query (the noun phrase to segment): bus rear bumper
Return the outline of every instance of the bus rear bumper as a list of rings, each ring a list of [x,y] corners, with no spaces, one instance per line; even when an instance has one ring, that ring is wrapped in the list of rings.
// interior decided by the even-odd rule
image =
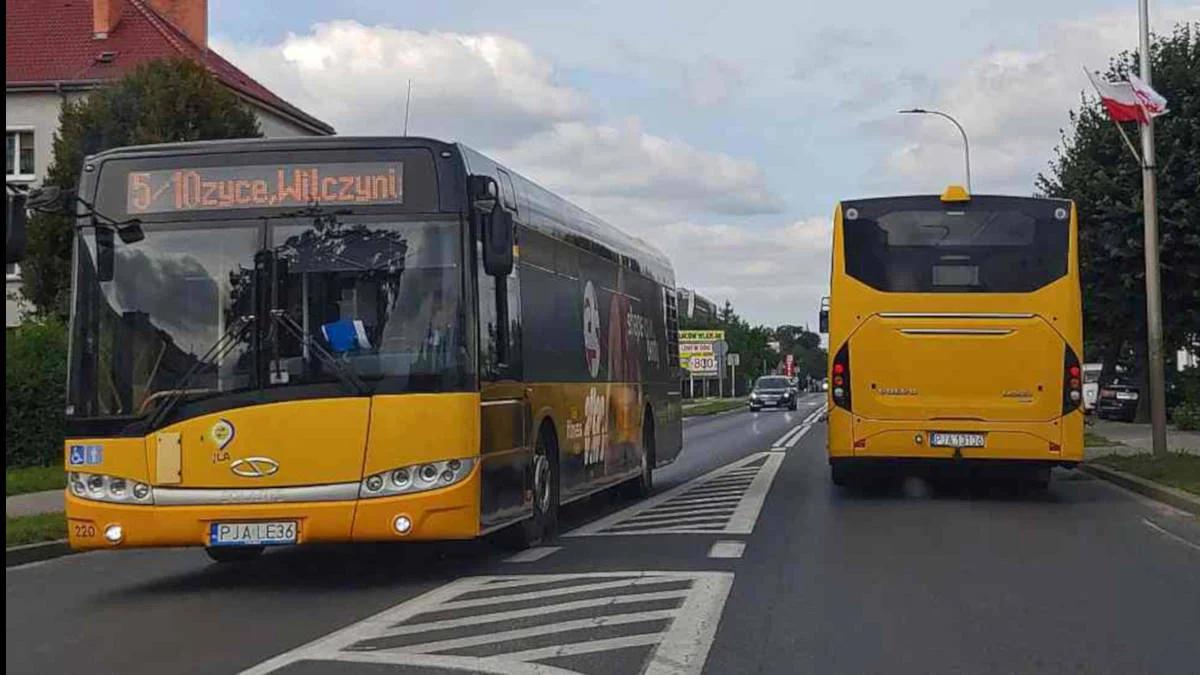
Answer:
[[[1076,410],[1060,418],[1041,422],[985,422],[969,420],[872,420],[853,418],[843,410],[830,415],[829,460],[892,461],[906,460],[933,463],[959,461],[972,462],[1041,463],[1072,467],[1083,459],[1083,411]],[[984,447],[932,447],[930,435],[934,432],[954,432],[979,433],[985,436]]]
[[[209,546],[211,524],[229,522],[297,522],[297,544],[384,541],[468,539],[479,536],[479,480],[477,470],[471,478],[451,487],[414,494],[346,501],[269,504],[214,504],[179,506],[134,506],[86,500],[66,493],[66,510],[69,544],[76,550],[111,549],[145,547]],[[412,528],[406,533],[399,533],[394,525],[399,515],[408,518]],[[104,536],[112,525],[119,525],[122,535],[119,541],[110,542]]]

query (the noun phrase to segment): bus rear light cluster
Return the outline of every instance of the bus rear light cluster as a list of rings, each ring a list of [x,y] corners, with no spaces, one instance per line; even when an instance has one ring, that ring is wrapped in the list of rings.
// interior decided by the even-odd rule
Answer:
[[[851,378],[848,343],[844,343],[836,354],[831,367],[832,374],[831,383],[831,394],[834,405],[849,411],[851,410]]]
[[[1065,348],[1064,361],[1063,391],[1062,414],[1066,414],[1076,409],[1081,405],[1083,398],[1081,389],[1082,381],[1082,369],[1078,358],[1069,345]]]

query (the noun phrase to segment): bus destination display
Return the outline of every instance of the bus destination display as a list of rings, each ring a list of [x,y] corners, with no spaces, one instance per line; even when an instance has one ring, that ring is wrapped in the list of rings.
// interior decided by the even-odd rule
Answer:
[[[130,172],[127,179],[126,208],[129,214],[165,213],[183,211],[302,206],[313,204],[355,204],[374,205],[403,203],[403,164],[398,162],[285,165],[258,165],[191,168]]]

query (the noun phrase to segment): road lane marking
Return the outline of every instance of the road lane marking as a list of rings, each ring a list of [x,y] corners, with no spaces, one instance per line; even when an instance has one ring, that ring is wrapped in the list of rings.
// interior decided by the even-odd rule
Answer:
[[[787,443],[785,447],[789,449],[795,446],[796,444],[813,426],[809,425],[803,427],[801,432],[792,437]]]
[[[800,432],[803,427],[803,423],[801,423],[788,430],[787,432],[773,443],[773,447],[782,447],[794,433]]]
[[[714,543],[708,553],[708,558],[725,559],[732,559],[741,558],[745,549],[746,543],[742,541],[722,540]]]
[[[542,559],[560,550],[563,547],[551,546],[546,546],[542,547],[534,547],[511,556],[504,561],[511,563],[519,563],[534,562]]]
[[[1142,518],[1142,523],[1155,531],[1172,540],[1182,544],[1195,550],[1200,552],[1200,545],[1168,530],[1147,518]]]
[[[382,664],[509,674],[601,673],[616,667],[624,672],[700,674],[733,582],[732,572],[629,572],[473,577],[459,579],[243,671],[247,675],[271,673],[302,662],[310,667],[338,663]],[[553,661],[560,658],[613,651],[606,659],[569,661],[570,670]]]
[[[587,536],[643,535],[678,533],[709,533],[750,534],[783,459],[781,453],[759,452],[731,463],[658,495],[567,533],[564,537]]]

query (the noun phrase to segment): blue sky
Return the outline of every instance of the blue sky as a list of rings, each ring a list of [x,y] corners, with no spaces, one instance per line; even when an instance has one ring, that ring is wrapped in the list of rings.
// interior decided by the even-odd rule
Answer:
[[[679,280],[717,299],[729,298],[749,320],[772,324],[811,321],[828,275],[828,217],[839,197],[938,190],[961,177],[961,149],[955,129],[942,120],[898,116],[895,109],[917,105],[943,108],[960,119],[972,136],[974,191],[1029,194],[1086,82],[1081,67],[1102,68],[1114,52],[1137,45],[1135,0],[1054,0],[859,2],[518,2],[512,6],[485,2],[291,1],[286,14],[276,13],[277,3],[210,0],[210,29],[216,48],[276,91],[348,133],[399,133],[406,79],[414,78],[412,133],[446,136],[477,146],[608,220],[659,245],[675,260]],[[1200,18],[1200,3],[1152,2],[1156,27]]]

